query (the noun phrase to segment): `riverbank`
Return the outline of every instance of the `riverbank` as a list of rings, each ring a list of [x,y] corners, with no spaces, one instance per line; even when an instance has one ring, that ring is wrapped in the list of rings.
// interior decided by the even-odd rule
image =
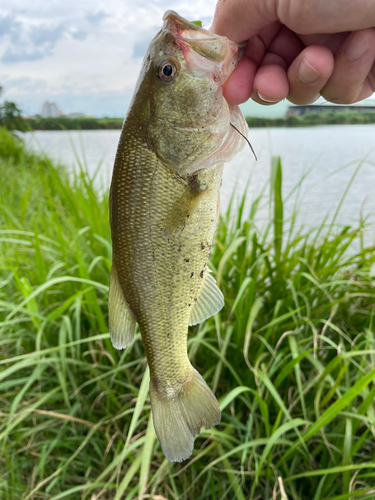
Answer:
[[[310,112],[303,115],[291,115],[281,118],[267,118],[245,117],[249,127],[295,127],[319,125],[344,124],[366,124],[375,123],[375,112],[363,112],[363,113],[347,111],[337,112],[329,112],[323,111],[319,113],[314,113]],[[124,118],[94,118],[89,117],[75,118],[59,117],[57,118],[39,118],[32,120],[25,120],[25,128],[28,130],[96,130],[121,129]]]
[[[113,350],[108,335],[108,287],[111,256],[107,195],[102,196],[84,170],[72,176],[48,158],[26,150],[21,141],[0,128],[0,326],[0,436],[3,452],[0,458],[0,490],[2,499],[87,500],[93,497],[119,500],[150,496],[185,500],[231,498],[239,500],[285,496],[280,489],[292,500],[372,498],[375,486],[373,444],[375,381],[375,247],[364,244],[364,224],[336,226],[337,214],[328,216],[317,230],[303,229],[293,232],[293,224],[285,227],[281,164],[276,157],[272,162],[270,187],[271,191],[268,225],[258,229],[258,208],[262,200],[257,197],[244,215],[245,197],[235,213],[231,207],[220,216],[209,265],[225,298],[225,306],[216,316],[189,330],[188,355],[217,395],[222,411],[221,424],[197,437],[191,462],[170,465],[164,458],[152,426],[145,356],[139,333],[131,347],[124,351]]]

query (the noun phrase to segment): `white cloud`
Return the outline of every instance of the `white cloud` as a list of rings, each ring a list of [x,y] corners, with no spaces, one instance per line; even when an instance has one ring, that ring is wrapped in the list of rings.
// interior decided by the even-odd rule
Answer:
[[[82,111],[90,114],[123,116],[139,73],[141,61],[149,43],[162,24],[162,16],[172,3],[166,0],[149,0],[147,4],[134,0],[107,0],[105,7],[97,0],[67,0],[63,2],[52,0],[48,2],[40,0],[2,0],[0,10],[0,83],[4,88],[4,98],[15,100],[27,114],[38,113],[45,100],[55,101],[64,112]],[[173,8],[180,14],[191,20],[201,19],[207,27],[211,23],[216,0],[193,0],[175,4]]]

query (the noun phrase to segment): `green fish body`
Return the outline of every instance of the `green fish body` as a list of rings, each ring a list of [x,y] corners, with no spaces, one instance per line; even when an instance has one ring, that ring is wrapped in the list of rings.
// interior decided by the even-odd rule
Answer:
[[[123,349],[132,341],[138,322],[150,370],[150,392],[155,430],[168,461],[183,461],[191,455],[195,436],[202,427],[210,428],[220,422],[220,412],[217,400],[201,376],[191,365],[187,355],[187,340],[188,326],[200,323],[220,310],[224,304],[224,299],[207,267],[207,263],[218,215],[219,195],[224,161],[228,161],[242,147],[241,138],[230,126],[230,120],[245,134],[246,126],[238,108],[230,109],[222,95],[222,85],[239,59],[238,46],[225,38],[214,35],[169,11],[164,15],[165,25],[151,43],[145,58],[135,94],[122,130],[114,167],[110,196],[110,218],[113,247],[113,254],[109,298],[109,328],[114,348]]]

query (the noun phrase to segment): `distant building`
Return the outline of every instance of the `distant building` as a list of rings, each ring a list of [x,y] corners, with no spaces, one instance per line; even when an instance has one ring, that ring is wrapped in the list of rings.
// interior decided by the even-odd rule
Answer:
[[[46,101],[43,105],[42,107],[41,116],[44,118],[54,118],[58,117],[62,115],[62,112],[60,111],[55,103]]]
[[[372,112],[375,112],[375,99],[367,99],[363,101],[352,104],[347,105],[343,104],[336,104],[328,102],[321,98],[315,103],[308,105],[298,105],[290,104],[287,113],[289,115],[302,115],[306,113],[312,113],[310,112],[321,113],[327,111],[335,112],[340,111]]]
[[[67,116],[66,117],[74,119],[75,118],[81,118],[86,117],[88,116],[83,113],[79,112],[75,112],[71,113],[63,116]]]

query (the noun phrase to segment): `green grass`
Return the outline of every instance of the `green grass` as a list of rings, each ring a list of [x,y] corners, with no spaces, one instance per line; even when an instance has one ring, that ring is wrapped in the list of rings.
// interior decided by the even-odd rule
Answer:
[[[189,357],[215,391],[222,407],[222,421],[213,431],[204,431],[196,440],[192,459],[182,464],[170,464],[164,458],[152,427],[145,355],[139,333],[130,349],[118,352],[111,347],[107,327],[107,301],[111,251],[107,201],[101,197],[84,171],[70,182],[64,169],[28,151],[7,132],[0,130],[0,499],[5,500],[30,499],[109,500],[148,498],[160,499],[315,500],[371,499],[375,494],[375,337],[375,247],[366,246],[366,223],[360,220],[357,227],[341,227],[328,217],[318,229],[299,230],[294,227],[295,213],[290,221],[283,221],[282,176],[281,163],[276,157],[272,162],[270,223],[260,231],[257,226],[257,208],[261,200],[253,200],[249,214],[243,214],[245,200],[220,218],[210,264],[226,299],[225,309],[189,332]]]

